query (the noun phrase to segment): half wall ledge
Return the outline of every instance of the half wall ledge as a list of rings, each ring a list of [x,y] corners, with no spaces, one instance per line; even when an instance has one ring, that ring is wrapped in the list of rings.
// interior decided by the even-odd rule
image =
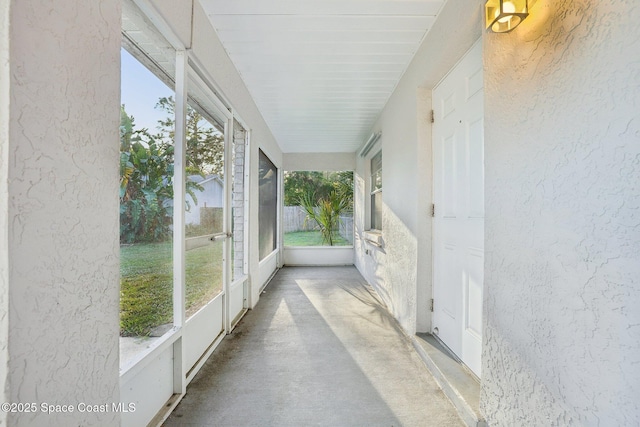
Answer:
[[[452,353],[437,340],[433,335],[425,333],[419,333],[410,339],[414,347],[444,393],[451,401],[466,425],[470,427],[488,427],[479,409],[480,384],[474,375],[469,372]]]

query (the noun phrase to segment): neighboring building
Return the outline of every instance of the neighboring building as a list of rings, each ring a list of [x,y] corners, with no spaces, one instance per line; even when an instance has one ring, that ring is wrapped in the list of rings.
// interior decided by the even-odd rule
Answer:
[[[200,190],[193,190],[197,201],[194,201],[192,196],[189,194],[186,195],[186,199],[189,206],[189,210],[185,212],[185,223],[197,225],[201,223],[203,208],[223,208],[223,198],[224,184],[218,175],[211,175],[204,177],[197,175],[191,175],[187,179],[196,183],[203,188]]]

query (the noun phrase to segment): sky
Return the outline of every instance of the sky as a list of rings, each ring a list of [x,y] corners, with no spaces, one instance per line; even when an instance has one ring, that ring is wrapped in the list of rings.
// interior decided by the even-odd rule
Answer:
[[[173,91],[149,71],[125,50],[121,48],[121,104],[125,104],[125,110],[129,115],[133,115],[136,128],[140,129],[146,126],[153,134],[157,129],[157,120],[166,117],[166,113],[154,108],[159,98],[164,97],[173,96]]]

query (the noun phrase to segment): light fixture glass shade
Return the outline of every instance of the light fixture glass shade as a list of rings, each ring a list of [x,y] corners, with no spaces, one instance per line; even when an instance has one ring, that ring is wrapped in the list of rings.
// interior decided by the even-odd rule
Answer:
[[[485,5],[485,9],[486,15],[485,19],[486,23],[486,29],[498,33],[502,33],[511,31],[517,27],[529,14],[527,0],[488,0]]]

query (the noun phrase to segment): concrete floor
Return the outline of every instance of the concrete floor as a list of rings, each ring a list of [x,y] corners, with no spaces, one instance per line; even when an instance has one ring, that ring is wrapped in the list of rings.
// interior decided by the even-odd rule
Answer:
[[[167,421],[165,426],[336,426],[463,426],[453,406],[441,391],[406,337],[401,332],[375,292],[368,286],[354,267],[290,267],[280,270],[268,286],[255,309],[249,312],[232,333],[220,345],[189,386],[185,397]]]

